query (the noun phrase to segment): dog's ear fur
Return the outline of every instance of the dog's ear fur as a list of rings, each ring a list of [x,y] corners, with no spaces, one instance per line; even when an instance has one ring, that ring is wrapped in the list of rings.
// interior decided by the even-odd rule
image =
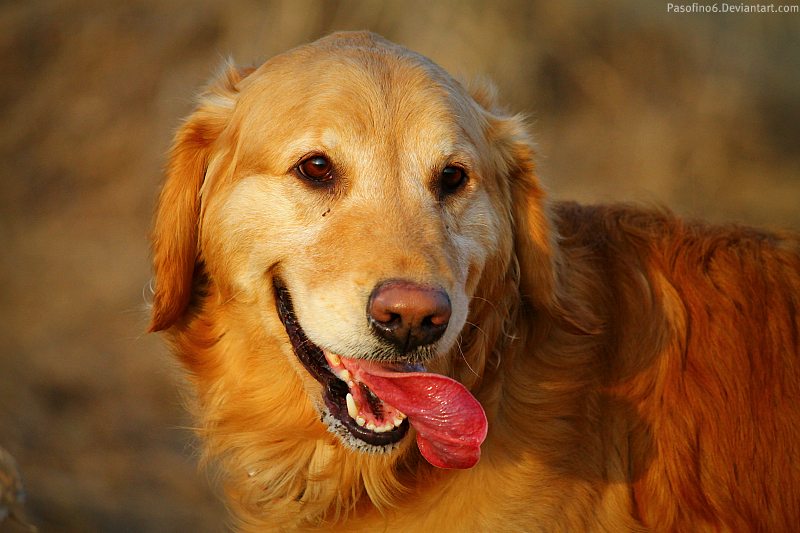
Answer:
[[[166,172],[166,178],[157,203],[153,227],[150,235],[155,283],[150,331],[160,331],[168,328],[182,316],[190,303],[195,265],[198,254],[198,227],[201,203],[200,192],[205,178],[213,145],[226,126],[236,100],[237,89],[236,84],[253,70],[239,70],[230,63],[227,68],[200,96],[195,111],[179,129],[175,135]]]
[[[496,91],[491,83],[486,80],[478,80],[469,85],[469,91],[474,100],[489,113],[488,118],[495,149],[499,151],[504,160],[499,169],[508,176],[511,211],[510,215],[514,228],[514,250],[519,268],[519,289],[524,300],[535,309],[546,314],[561,328],[575,334],[593,334],[600,332],[600,322],[594,313],[570,293],[567,281],[568,272],[558,247],[558,234],[552,223],[545,193],[536,177],[535,149],[522,116],[506,116],[498,107],[496,101]]]
[[[571,333],[582,335],[599,333],[600,328],[599,321],[593,312],[582,302],[570,293],[567,278],[570,274],[558,247],[558,234],[552,223],[545,194],[535,175],[535,154],[532,144],[525,133],[522,137],[517,132],[516,141],[512,143],[510,152],[512,164],[509,171],[514,231],[514,248],[520,270],[520,290],[524,299],[549,315],[559,327]],[[518,118],[512,118],[509,125],[518,132],[525,132]]]

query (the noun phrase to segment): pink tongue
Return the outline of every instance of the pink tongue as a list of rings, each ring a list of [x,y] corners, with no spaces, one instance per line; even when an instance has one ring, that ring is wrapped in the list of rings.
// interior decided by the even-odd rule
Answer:
[[[470,468],[480,460],[480,445],[487,435],[487,421],[481,405],[459,382],[441,375],[424,372],[396,372],[383,368],[377,364],[342,357],[342,363],[355,379],[367,385],[379,398],[407,415],[410,423],[417,431],[418,446],[422,454],[432,465],[442,468]]]

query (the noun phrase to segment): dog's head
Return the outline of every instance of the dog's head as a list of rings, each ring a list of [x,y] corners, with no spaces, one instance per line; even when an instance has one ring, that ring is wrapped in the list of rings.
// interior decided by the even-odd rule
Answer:
[[[533,175],[533,150],[519,118],[502,115],[496,108],[491,88],[481,85],[469,91],[428,59],[367,33],[337,34],[277,57],[256,69],[230,69],[202,95],[199,106],[177,134],[153,229],[153,248],[156,283],[151,329],[185,332],[199,319],[225,322],[218,335],[258,337],[272,343],[278,354],[264,351],[252,337],[246,348],[264,356],[250,366],[270,367],[274,375],[292,374],[326,422],[352,447],[370,451],[394,449],[408,431],[406,416],[418,417],[417,433],[429,432],[434,448],[453,438],[472,452],[441,450],[425,456],[439,466],[471,466],[486,427],[480,407],[466,390],[478,382],[511,305],[522,289],[531,306],[552,317],[568,316],[559,300],[554,266],[557,262],[542,193]],[[467,422],[447,429],[427,428],[462,415]]]

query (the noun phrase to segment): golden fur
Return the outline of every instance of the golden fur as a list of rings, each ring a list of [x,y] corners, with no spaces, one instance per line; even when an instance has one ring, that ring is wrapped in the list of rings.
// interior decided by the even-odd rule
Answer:
[[[492,89],[481,83],[467,90],[426,58],[367,33],[337,34],[274,58],[258,69],[228,69],[200,98],[197,108],[177,133],[152,235],[156,287],[151,330],[165,330],[185,368],[205,455],[219,463],[238,531],[305,530],[451,532],[544,531],[789,532],[800,525],[800,239],[795,235],[684,221],[668,213],[627,206],[585,206],[547,202],[534,174],[534,151],[521,119],[498,110]],[[423,459],[410,435],[392,453],[363,453],[346,446],[319,419],[320,386],[297,360],[276,310],[273,277],[281,275],[291,290],[300,321],[313,342],[351,351],[370,350],[371,337],[360,321],[370,289],[381,279],[404,278],[445,286],[453,303],[453,318],[427,368],[461,381],[484,406],[490,426],[478,465],[466,470],[437,470]],[[324,153],[335,163],[334,183],[320,188],[295,175],[298,162],[307,153]],[[467,185],[448,196],[436,191],[436,173],[454,161],[467,170]]]

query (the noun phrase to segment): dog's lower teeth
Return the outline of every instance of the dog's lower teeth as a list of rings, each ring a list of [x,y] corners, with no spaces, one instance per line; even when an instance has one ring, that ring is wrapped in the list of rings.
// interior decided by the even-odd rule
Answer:
[[[382,433],[393,430],[395,427],[399,427],[402,423],[405,416],[401,415],[392,421],[387,421],[382,425],[379,426],[375,423],[371,421],[367,423],[364,417],[359,414],[359,405],[356,401],[351,393],[347,393],[345,398],[348,413],[350,417],[356,420],[357,424],[377,433]]]
[[[365,416],[360,414],[361,405],[355,398],[352,393],[348,392],[345,396],[346,409],[348,414],[358,425],[376,433],[383,433],[391,431],[401,426],[406,417],[404,414],[396,411],[392,418],[385,419],[381,422],[371,421],[367,422]],[[354,385],[351,379],[351,374],[344,368],[339,374],[340,378],[347,381],[348,385],[353,389]],[[335,354],[328,354],[327,356],[330,362],[336,362]]]

